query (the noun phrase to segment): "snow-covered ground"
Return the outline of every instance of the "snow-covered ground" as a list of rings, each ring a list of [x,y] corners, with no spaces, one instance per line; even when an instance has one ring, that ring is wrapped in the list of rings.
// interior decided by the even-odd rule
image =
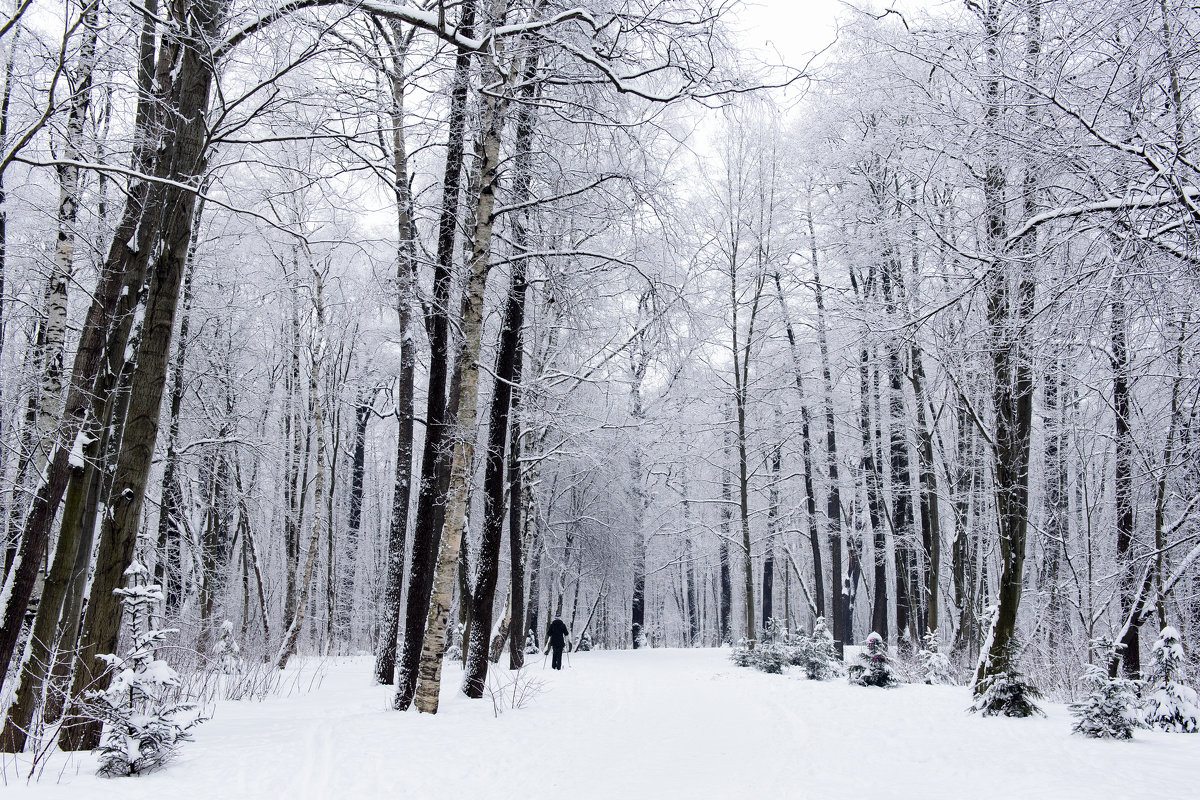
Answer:
[[[1070,734],[1070,717],[1065,707],[1047,703],[1048,719],[984,719],[964,713],[970,699],[965,688],[910,685],[884,690],[808,681],[797,674],[768,675],[732,666],[725,650],[646,650],[572,654],[570,667],[558,674],[533,661],[531,677],[545,683],[526,707],[495,714],[492,700],[470,701],[458,694],[459,669],[448,666],[438,716],[390,711],[391,689],[371,685],[369,657],[327,662],[319,682],[301,678],[305,693],[263,701],[221,702],[175,762],[159,773],[136,778],[99,779],[90,756],[54,757],[38,783],[26,785],[9,759],[2,797],[113,798],[263,798],[361,800],[372,798],[657,798],[967,798],[1086,799],[1200,797],[1200,736],[1139,731],[1134,742],[1094,741]]]

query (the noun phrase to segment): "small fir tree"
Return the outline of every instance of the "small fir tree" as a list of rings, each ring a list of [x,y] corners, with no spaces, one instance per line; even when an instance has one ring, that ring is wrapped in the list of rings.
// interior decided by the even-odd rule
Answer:
[[[540,653],[533,630],[531,628],[527,633],[524,648],[525,654],[531,655]]]
[[[730,659],[736,666],[745,667],[755,666],[755,657],[754,653],[749,647],[749,640],[744,637],[739,639],[735,646],[731,649]]]
[[[1037,715],[1046,716],[1034,701],[1042,698],[1042,692],[1026,681],[1024,677],[1016,668],[1015,650],[1016,644],[1015,639],[1008,647],[1005,660],[1006,668],[994,674],[989,674],[973,686],[974,699],[969,711],[987,716],[1003,716],[1021,718]],[[997,608],[994,606],[989,609],[993,625]],[[983,651],[987,659],[988,648]]]
[[[936,631],[929,631],[924,638],[924,647],[919,653],[923,675],[924,683],[932,685],[950,685],[956,682],[953,676],[953,671],[948,657],[939,651],[939,645]]]
[[[1154,646],[1145,686],[1147,693],[1142,705],[1143,719],[1146,725],[1167,731],[1195,733],[1200,729],[1200,702],[1195,689],[1180,682],[1184,666],[1184,653],[1179,632],[1172,625],[1163,628]]]
[[[224,620],[220,627],[220,637],[217,644],[215,653],[219,669],[225,675],[240,675],[244,670],[244,663],[240,653],[240,647],[234,636],[234,625],[230,620]]]
[[[803,667],[808,678],[816,680],[827,680],[842,674],[842,662],[837,653],[834,639],[827,627],[823,617],[818,617],[815,622],[812,636],[800,638],[797,649],[799,659],[799,665]]]
[[[182,742],[190,740],[190,729],[201,721],[194,704],[175,702],[170,698],[180,684],[179,676],[166,662],[156,658],[156,651],[175,630],[152,628],[152,611],[162,600],[161,586],[149,583],[148,570],[136,560],[125,572],[130,586],[113,592],[122,598],[130,633],[131,651],[124,657],[107,654],[99,655],[114,673],[107,690],[87,694],[87,711],[106,726],[99,751],[100,774],[111,776],[135,775],[157,768],[174,756]]]
[[[578,646],[576,648],[576,652],[585,652],[589,651],[594,647],[588,634],[585,631],[581,636]]]
[[[1106,636],[1093,640],[1092,647],[1097,662],[1088,665],[1082,679],[1087,695],[1082,701],[1069,705],[1075,720],[1073,731],[1092,738],[1132,739],[1133,729],[1138,725],[1136,705],[1136,683],[1120,677],[1110,677],[1108,665],[1115,663],[1116,648],[1111,638]]]
[[[859,655],[860,663],[849,667],[849,679],[851,683],[863,686],[892,687],[899,682],[893,669],[886,645],[878,633],[872,632],[867,639],[864,651]]]
[[[463,657],[462,644],[465,627],[460,621],[454,625],[452,629],[452,633],[447,647],[444,652],[444,658],[453,661],[461,661]]]

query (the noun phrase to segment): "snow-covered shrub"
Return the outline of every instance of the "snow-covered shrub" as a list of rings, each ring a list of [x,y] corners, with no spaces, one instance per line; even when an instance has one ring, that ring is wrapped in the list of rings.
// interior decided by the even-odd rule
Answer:
[[[135,775],[161,766],[173,756],[181,743],[190,739],[189,730],[201,721],[194,704],[170,699],[180,682],[177,674],[166,662],[156,658],[156,651],[175,630],[159,630],[152,627],[151,612],[162,600],[162,587],[149,583],[149,572],[136,560],[125,572],[131,586],[113,592],[122,598],[129,627],[131,648],[125,657],[105,654],[99,656],[114,673],[107,690],[87,694],[87,713],[105,724],[105,732],[98,752],[101,774],[111,776]]]
[[[743,637],[736,644],[731,651],[730,655],[730,659],[736,666],[743,667],[753,667],[754,653],[749,647],[749,640]]]
[[[593,649],[593,644],[588,634],[585,631],[581,636],[578,646],[576,648],[576,652],[587,652]]]
[[[986,677],[975,686],[973,703],[969,710],[973,713],[980,713],[984,716],[1003,716],[1020,718],[1044,714],[1034,701],[1042,697],[1040,690],[1025,681],[1024,677],[1014,669]]]
[[[1146,725],[1168,731],[1193,732],[1200,730],[1200,703],[1195,689],[1180,682],[1184,666],[1184,656],[1180,634],[1173,626],[1163,628],[1154,646],[1151,663],[1147,671],[1146,694],[1142,707],[1143,719]]]
[[[464,631],[464,627],[462,623],[457,623],[453,626],[450,638],[444,653],[444,658],[453,661],[461,661],[463,657],[462,647]]]
[[[646,635],[641,625],[635,623],[632,628],[633,645],[635,649],[641,649],[646,647],[647,643]]]
[[[826,680],[842,674],[842,662],[837,653],[834,640],[826,625],[824,617],[817,617],[812,635],[795,637],[796,641],[793,650],[792,664],[802,667],[809,679]]]
[[[532,629],[527,632],[524,648],[525,654],[540,654],[539,648],[536,642],[536,638]]]
[[[1131,739],[1134,728],[1138,726],[1136,699],[1136,683],[1120,677],[1110,677],[1108,667],[1114,662],[1115,645],[1109,637],[1101,637],[1093,641],[1092,648],[1096,655],[1096,663],[1089,664],[1082,678],[1082,683],[1088,694],[1082,701],[1069,705],[1075,720],[1073,731],[1092,738]]]
[[[742,667],[748,667],[772,674],[781,674],[789,662],[791,652],[789,647],[781,642],[774,643],[760,640],[751,649],[749,639],[742,638],[732,650],[730,656],[731,661],[736,665]]]
[[[790,654],[787,647],[781,643],[762,643],[752,651],[751,665],[763,672],[773,674],[782,674],[789,661]]]
[[[924,647],[918,654],[920,660],[924,683],[934,685],[949,685],[955,683],[952,667],[947,656],[939,651],[938,641],[936,631],[929,631],[924,638]]]
[[[867,639],[864,651],[859,655],[860,663],[851,665],[848,670],[850,682],[857,685],[864,686],[891,687],[899,682],[892,667],[886,645],[878,633],[872,632]]]
[[[224,675],[240,675],[244,670],[244,663],[240,653],[240,647],[234,636],[234,626],[231,621],[226,620],[221,623],[220,630],[220,637],[217,643],[215,653],[218,667]]]

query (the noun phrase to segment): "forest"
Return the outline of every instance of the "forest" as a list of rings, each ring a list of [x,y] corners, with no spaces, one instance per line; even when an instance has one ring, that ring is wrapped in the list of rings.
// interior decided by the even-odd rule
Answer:
[[[99,748],[104,720],[93,708],[122,661],[158,654],[187,683],[239,661],[239,670],[282,671],[293,658],[368,657],[393,709],[437,713],[444,675],[468,698],[486,698],[490,679],[540,657],[548,623],[563,619],[574,651],[729,647],[744,653],[827,627],[838,662],[877,639],[900,664],[942,652],[952,680],[986,703],[1000,685],[1067,703],[1087,694],[1089,665],[1131,680],[1148,677],[1168,628],[1178,637],[1181,675],[1200,678],[1200,266],[1200,11],[1178,0],[991,0],[842,8],[831,42],[798,64],[746,45],[737,0],[3,0],[0,16],[0,520],[4,583],[0,598],[1,750]]]

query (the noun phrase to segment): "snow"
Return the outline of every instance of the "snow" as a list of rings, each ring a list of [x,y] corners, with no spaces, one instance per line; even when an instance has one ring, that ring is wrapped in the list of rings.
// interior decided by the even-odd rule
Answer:
[[[83,469],[85,465],[85,457],[84,450],[94,439],[87,434],[86,425],[78,431],[73,443],[72,449],[69,455],[68,460],[70,467],[74,469]]]
[[[526,707],[494,714],[492,700],[469,701],[458,692],[461,668],[447,662],[439,714],[434,717],[390,711],[392,688],[371,685],[372,659],[363,657],[327,662],[323,677],[314,681],[312,660],[291,684],[309,692],[262,701],[220,702],[176,760],[159,773],[113,782],[92,776],[94,757],[55,755],[40,784],[23,784],[7,760],[5,798],[101,799],[120,791],[123,800],[166,797],[411,798],[726,798],[772,795],[789,798],[1039,798],[1100,800],[1131,796],[1190,798],[1200,777],[1200,736],[1138,730],[1132,742],[1097,741],[1070,734],[1071,718],[1065,706],[1046,702],[1047,719],[983,718],[966,713],[970,692],[964,687],[907,685],[885,690],[806,680],[794,670],[780,677],[732,666],[726,650],[641,650],[572,653],[568,668],[557,674],[533,659],[529,672],[544,688]]]

